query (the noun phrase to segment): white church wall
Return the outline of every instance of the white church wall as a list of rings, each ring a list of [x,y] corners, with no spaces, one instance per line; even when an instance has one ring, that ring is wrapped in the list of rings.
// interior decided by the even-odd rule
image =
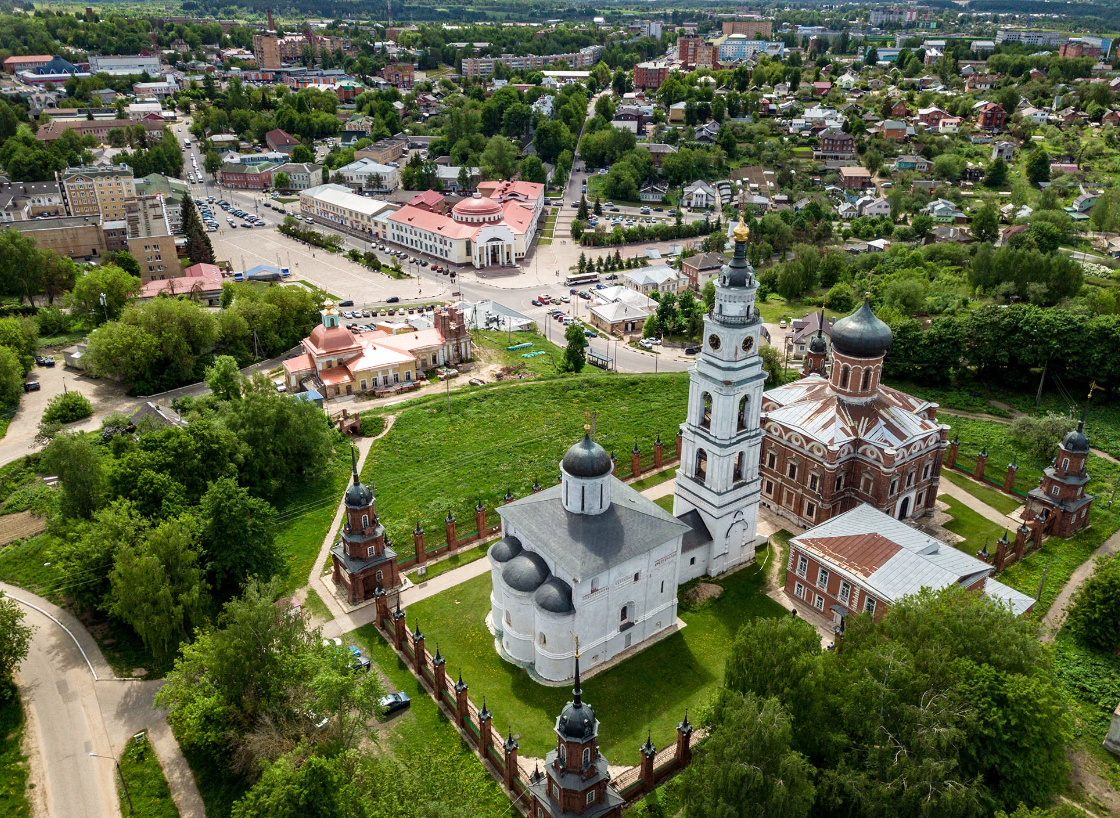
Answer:
[[[506,605],[502,641],[503,646],[509,655],[519,662],[532,663],[534,659],[533,641],[535,632],[534,609],[531,593],[523,593],[507,586],[504,590],[504,597]]]
[[[695,548],[681,555],[679,573],[679,583],[684,584],[703,575],[707,572],[711,555],[711,545],[707,544],[698,548]]]
[[[537,632],[534,647],[534,662],[536,672],[543,678],[555,681],[567,679],[572,675],[574,648],[575,614],[557,614],[536,608],[536,624]]]

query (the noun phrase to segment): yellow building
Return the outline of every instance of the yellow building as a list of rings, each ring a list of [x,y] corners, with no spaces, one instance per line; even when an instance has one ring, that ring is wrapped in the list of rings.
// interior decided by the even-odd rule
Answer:
[[[106,167],[84,167],[68,168],[57,175],[68,214],[72,216],[90,216],[99,215],[107,222],[126,218],[126,201],[136,196],[132,170],[126,166]]]

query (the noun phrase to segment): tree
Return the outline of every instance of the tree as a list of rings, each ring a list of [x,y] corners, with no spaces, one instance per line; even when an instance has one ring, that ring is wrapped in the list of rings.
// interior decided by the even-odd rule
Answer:
[[[766,382],[769,388],[781,385],[785,382],[785,370],[783,365],[780,351],[771,345],[763,343],[759,348],[759,355],[761,359],[763,368],[767,374]]]
[[[42,422],[63,424],[72,423],[92,416],[93,408],[90,400],[77,391],[67,391],[50,399],[42,417]]]
[[[518,147],[507,138],[500,135],[491,137],[480,157],[480,161],[483,177],[489,180],[496,179],[509,179],[517,172]]]
[[[1073,598],[1068,619],[1070,629],[1078,639],[1093,649],[1113,654],[1120,645],[1120,559],[1115,554],[1099,557],[1095,560],[1093,573],[1078,590]]]
[[[1076,426],[1076,421],[1064,415],[1051,412],[1042,417],[1021,415],[1012,422],[1011,431],[1018,448],[1023,451],[1032,462],[1040,466],[1047,464],[1053,459],[1058,444],[1064,436]]]
[[[981,208],[972,218],[972,231],[975,238],[982,242],[994,242],[999,236],[999,229],[998,214],[994,206],[989,204]]]
[[[9,408],[17,406],[23,391],[24,369],[15,351],[5,346],[0,346],[0,405]]]
[[[212,264],[216,261],[213,248],[208,235],[203,226],[193,200],[188,193],[184,198],[182,207],[183,219],[183,231],[187,238],[187,255],[195,263],[203,263]]]
[[[574,241],[579,241],[583,235],[584,229],[584,223],[578,218],[573,220],[570,229],[570,233]]]
[[[233,596],[250,577],[265,582],[281,572],[284,566],[283,556],[275,547],[275,511],[268,502],[252,496],[230,476],[214,482],[201,500],[198,512],[202,521],[200,540],[204,563],[216,595],[221,599]]]
[[[139,262],[126,250],[120,250],[106,254],[102,263],[113,265],[138,278],[141,278],[141,268]]]
[[[814,803],[815,789],[810,782],[813,770],[805,757],[791,748],[792,732],[789,716],[776,698],[760,699],[753,694],[742,695],[723,690],[713,706],[711,734],[684,775],[683,788],[685,809],[690,818],[730,818],[734,816],[767,816],[773,818],[802,818],[808,815]]]
[[[868,66],[875,66],[878,61],[878,50],[873,46],[867,50],[864,60],[864,64]]]
[[[1050,160],[1048,154],[1044,148],[1040,146],[1034,149],[1029,155],[1024,168],[1024,172],[1028,180],[1031,184],[1036,185],[1049,181],[1050,177]]]
[[[286,172],[280,171],[273,176],[272,179],[273,187],[277,190],[287,190],[290,186],[290,178]]]
[[[204,170],[211,175],[215,175],[220,168],[222,163],[219,154],[212,150],[206,152],[204,159],[203,166]]]
[[[831,310],[841,313],[850,313],[856,307],[855,300],[851,286],[842,282],[837,282],[829,291],[826,295],[824,301],[824,306]]]
[[[457,182],[458,186],[461,191],[468,191],[472,188],[470,171],[466,165],[461,165],[457,175]]]
[[[915,238],[922,242],[927,237],[933,228],[933,222],[932,217],[925,213],[920,213],[912,217],[911,221],[911,225]]]
[[[53,305],[56,298],[60,297],[73,288],[79,274],[79,269],[77,265],[72,259],[58,254],[54,250],[46,249],[40,252],[41,291],[47,298],[48,304]]]
[[[68,300],[72,316],[93,326],[98,326],[107,320],[117,320],[126,304],[139,294],[141,287],[140,279],[112,264],[108,264],[90,268],[78,279]],[[103,306],[100,296],[103,292],[107,298]]]
[[[521,179],[525,181],[543,184],[547,183],[547,175],[541,160],[538,156],[533,155],[524,157],[521,161],[519,171]]]
[[[582,222],[586,222],[589,218],[589,210],[585,194],[581,194],[579,205],[577,212],[577,219]]]
[[[102,450],[88,436],[78,433],[66,433],[55,436],[43,453],[43,466],[46,471],[58,476],[63,491],[59,507],[65,516],[89,517],[101,506],[105,484],[105,479]]]
[[[3,292],[16,296],[22,304],[25,300],[30,303],[33,297],[41,292],[42,287],[41,252],[33,239],[13,229],[6,229],[0,236],[0,288]]]
[[[580,373],[585,363],[585,354],[588,344],[582,325],[578,322],[572,322],[565,331],[566,347],[559,368],[563,372]]]
[[[137,546],[126,546],[119,552],[110,578],[111,586],[109,611],[134,629],[159,663],[169,662],[176,654],[181,643],[190,640],[194,626],[201,622],[208,603],[208,588],[198,563],[198,522],[188,515],[162,522]]]
[[[997,157],[988,166],[983,182],[985,186],[994,189],[1002,187],[1007,183],[1008,171],[1007,163],[1001,158]]]
[[[215,358],[213,364],[206,369],[205,379],[209,389],[224,400],[237,400],[241,398],[243,377],[240,372],[235,359],[227,355],[220,355]]]
[[[314,155],[310,148],[301,144],[294,147],[291,154],[291,163],[314,163]]]
[[[25,613],[20,604],[4,596],[4,592],[0,590],[0,686],[3,691],[0,696],[6,698],[9,692],[6,688],[10,684],[13,674],[28,652],[34,628],[23,624]]]

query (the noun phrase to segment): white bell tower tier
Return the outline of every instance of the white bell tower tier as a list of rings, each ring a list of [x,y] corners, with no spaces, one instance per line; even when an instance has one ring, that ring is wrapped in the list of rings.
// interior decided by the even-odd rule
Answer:
[[[759,423],[761,401],[766,377],[758,352],[761,319],[755,307],[756,282],[753,268],[746,258],[747,226],[741,221],[734,231],[734,258],[722,268],[716,282],[714,306],[705,318],[703,348],[691,370],[687,420],[681,424],[682,440],[681,463],[676,480],[674,515],[693,528],[684,538],[680,568],[680,582],[705,574],[714,576],[754,559],[760,488],[759,466],[762,435]]]

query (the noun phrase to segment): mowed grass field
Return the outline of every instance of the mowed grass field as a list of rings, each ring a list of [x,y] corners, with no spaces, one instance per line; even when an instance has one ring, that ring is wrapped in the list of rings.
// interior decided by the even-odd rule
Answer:
[[[720,596],[696,609],[678,613],[687,626],[641,652],[583,682],[584,700],[592,705],[600,722],[600,747],[612,764],[638,764],[638,749],[649,733],[659,749],[675,741],[675,728],[687,709],[694,716],[723,680],[725,658],[730,642],[742,624],[756,617],[785,615],[784,609],[764,594],[764,576],[757,566],[750,566],[717,581],[724,589]],[[534,682],[525,671],[499,658],[484,620],[490,608],[491,579],[488,573],[408,607],[406,616],[410,629],[419,623],[430,650],[437,646],[447,660],[447,672],[457,678],[460,673],[469,686],[471,698],[480,708],[484,699],[494,715],[494,728],[505,734],[508,727],[518,739],[521,756],[541,757],[556,745],[553,728],[556,716],[571,697],[570,686],[547,687]]]
[[[517,497],[528,495],[535,479],[546,487],[558,481],[559,463],[568,448],[581,438],[588,413],[596,413],[596,439],[619,458],[621,471],[629,472],[629,453],[636,440],[644,452],[650,452],[657,434],[670,441],[685,414],[688,384],[687,374],[573,377],[537,383],[500,384],[451,395],[450,417],[445,395],[437,395],[381,410],[399,414],[389,434],[374,442],[363,469],[363,481],[375,488],[379,517],[401,558],[414,554],[412,531],[419,520],[429,543],[443,543],[445,517],[451,510],[457,519],[457,535],[461,538],[475,531],[474,506],[480,499],[489,510],[487,521],[491,526],[499,520],[494,510],[509,490]]]

